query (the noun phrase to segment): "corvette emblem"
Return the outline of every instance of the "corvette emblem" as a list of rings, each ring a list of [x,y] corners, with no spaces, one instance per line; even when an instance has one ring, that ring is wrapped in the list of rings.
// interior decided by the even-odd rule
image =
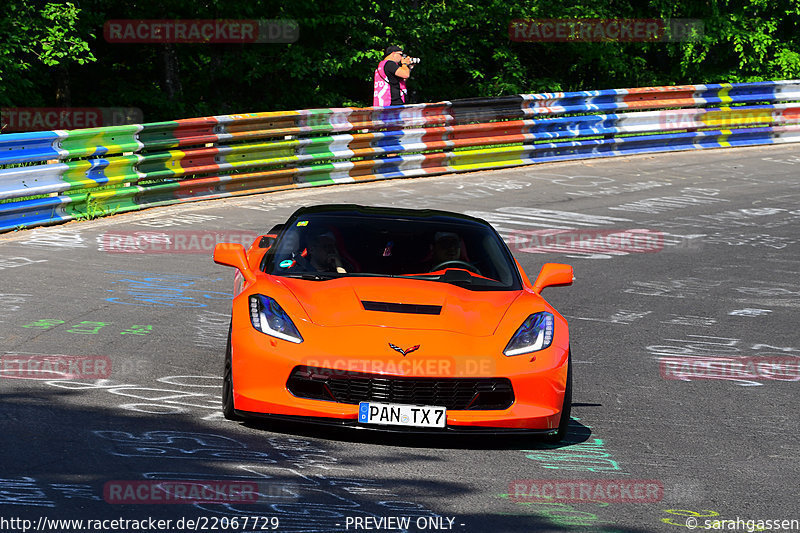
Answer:
[[[414,352],[420,348],[420,345],[416,345],[409,348],[405,350],[389,342],[389,346],[394,350],[402,354],[404,357],[410,353]]]

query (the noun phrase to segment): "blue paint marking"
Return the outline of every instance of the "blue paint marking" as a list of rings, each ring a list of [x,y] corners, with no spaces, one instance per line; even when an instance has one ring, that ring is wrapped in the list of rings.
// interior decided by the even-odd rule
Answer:
[[[101,185],[109,182],[109,178],[105,175],[105,170],[109,165],[109,161],[106,159],[96,159],[91,161],[91,168],[86,172],[86,177],[93,180]]]

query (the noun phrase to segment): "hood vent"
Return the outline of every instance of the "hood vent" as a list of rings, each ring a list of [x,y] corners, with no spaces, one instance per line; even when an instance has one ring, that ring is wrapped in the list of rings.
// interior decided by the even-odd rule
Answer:
[[[431,315],[439,315],[443,306],[435,305],[410,304],[370,301],[361,301],[365,310],[394,313]]]

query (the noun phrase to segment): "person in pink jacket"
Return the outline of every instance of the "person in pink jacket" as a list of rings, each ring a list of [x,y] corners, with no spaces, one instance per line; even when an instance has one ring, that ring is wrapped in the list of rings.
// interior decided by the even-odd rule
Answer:
[[[387,106],[402,105],[406,103],[407,90],[406,81],[410,76],[414,59],[405,55],[399,46],[393,45],[385,49],[384,58],[379,64],[374,73],[374,82],[373,105],[383,107]]]

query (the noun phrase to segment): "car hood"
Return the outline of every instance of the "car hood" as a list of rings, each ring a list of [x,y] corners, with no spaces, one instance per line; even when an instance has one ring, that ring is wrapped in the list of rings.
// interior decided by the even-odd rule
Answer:
[[[289,278],[283,278],[278,282],[292,292],[312,322],[317,325],[333,327],[352,326],[369,326],[402,328],[424,330],[440,330],[479,336],[491,336],[510,306],[520,295],[522,291],[471,291],[448,283],[428,281],[390,278],[346,277],[327,281],[313,281]]]

